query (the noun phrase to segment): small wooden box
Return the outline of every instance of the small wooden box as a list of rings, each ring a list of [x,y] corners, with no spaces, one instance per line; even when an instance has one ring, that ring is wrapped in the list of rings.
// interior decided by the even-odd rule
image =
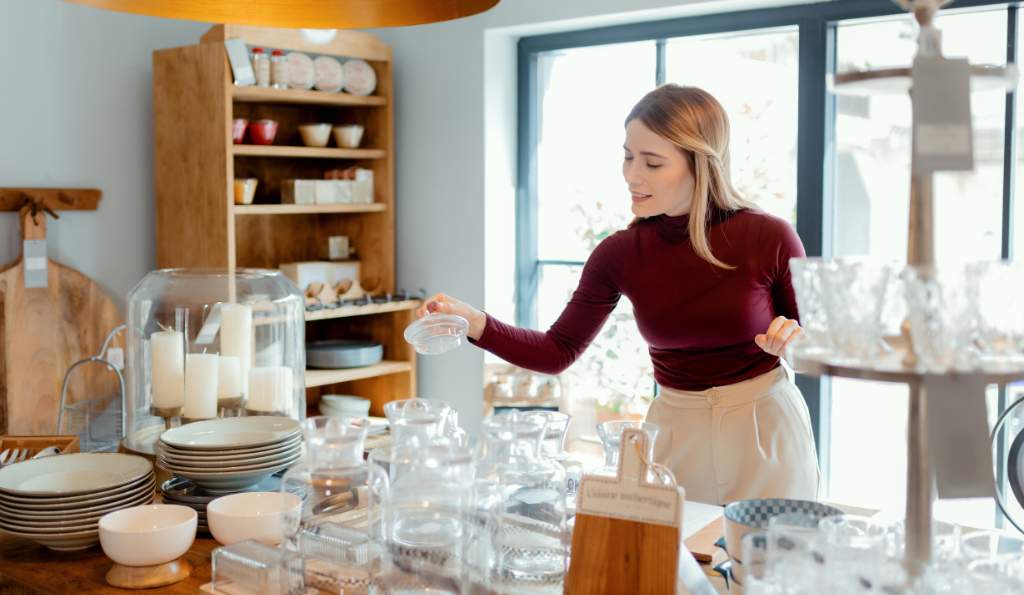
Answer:
[[[40,451],[48,447],[53,446],[60,448],[60,454],[80,452],[78,435],[54,435],[20,436],[9,435],[0,437],[0,452],[9,448],[29,448],[29,453],[26,458],[31,458]]]

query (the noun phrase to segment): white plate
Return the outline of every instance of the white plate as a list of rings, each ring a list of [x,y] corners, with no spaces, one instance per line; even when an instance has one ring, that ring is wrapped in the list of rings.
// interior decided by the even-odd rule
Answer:
[[[62,551],[71,551],[84,549],[99,544],[98,530],[98,526],[95,530],[53,535],[42,535],[13,531],[4,530],[3,532],[16,536],[25,538],[55,550]]]
[[[290,418],[275,416],[255,416],[247,417],[213,419],[192,423],[165,431],[159,439],[166,444],[184,450],[225,450],[249,448],[281,442],[290,438],[301,429],[298,421]]]
[[[296,454],[289,457],[278,459],[269,463],[255,465],[213,468],[200,468],[175,465],[165,461],[159,461],[160,466],[178,475],[188,478],[197,476],[204,477],[222,477],[230,475],[247,474],[252,474],[269,470],[281,469],[290,466],[301,459],[301,454]]]
[[[321,91],[334,93],[340,91],[343,85],[343,70],[340,62],[335,58],[328,56],[319,56],[313,60],[314,78],[314,84],[315,88]]]
[[[24,515],[9,515],[5,513],[0,513],[0,528],[31,532],[42,532],[51,533],[57,531],[77,531],[84,530],[94,527],[99,518],[110,512],[122,509],[150,503],[155,497],[151,494],[144,494],[131,499],[123,500],[111,506],[105,507],[101,510],[89,512],[82,515],[71,515],[60,517],[47,516],[43,517],[34,514]]]
[[[113,494],[100,500],[79,502],[57,506],[44,507],[36,505],[23,505],[0,502],[0,517],[6,515],[18,515],[41,519],[56,517],[64,518],[81,515],[118,506],[125,501],[132,501],[148,493],[155,493],[155,480],[151,479],[149,482],[129,492],[122,492]]]
[[[306,54],[299,52],[290,52],[286,57],[288,68],[288,87],[295,89],[303,89],[307,90],[312,88],[314,84],[314,71],[312,59]]]
[[[107,502],[123,497],[125,493],[130,493],[138,490],[144,486],[154,485],[154,474],[149,474],[132,483],[103,491],[69,497],[42,498],[38,497],[21,497],[0,493],[0,502],[5,506],[28,510],[71,509],[81,506]]]
[[[80,495],[102,491],[133,482],[152,472],[152,464],[143,457],[116,453],[71,453],[26,461],[0,469],[0,491],[17,496],[41,496],[46,497]]]
[[[160,462],[178,467],[201,469],[227,469],[237,467],[245,467],[260,466],[284,460],[301,454],[302,448],[301,444],[285,451],[261,457],[256,457],[248,459],[221,460],[211,459],[199,460],[187,459],[163,453],[159,456]]]
[[[356,95],[368,95],[372,94],[376,87],[377,81],[377,77],[373,67],[363,60],[359,59],[351,59],[344,62],[343,69],[344,88],[346,92]]]
[[[267,456],[289,450],[302,443],[301,434],[285,441],[262,447],[252,449],[207,451],[187,450],[179,449],[160,443],[157,448],[157,454],[171,456],[188,460],[203,461],[214,459],[219,460],[243,460],[253,457]]]

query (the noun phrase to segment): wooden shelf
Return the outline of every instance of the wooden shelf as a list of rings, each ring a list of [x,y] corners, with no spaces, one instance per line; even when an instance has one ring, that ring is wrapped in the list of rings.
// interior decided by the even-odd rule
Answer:
[[[330,370],[318,369],[307,369],[305,375],[306,388],[316,387],[359,380],[381,376],[413,371],[413,366],[412,362],[396,361],[383,361],[374,365],[356,368]]]
[[[418,300],[404,300],[404,301],[376,304],[353,306],[346,306],[333,309],[324,309],[305,313],[305,321],[311,321],[378,314],[416,309],[422,302]]]
[[[232,96],[235,101],[244,102],[256,102],[302,104],[334,106],[384,106],[387,102],[385,97],[371,95],[367,96],[360,96],[343,93],[329,93],[320,91],[270,88],[250,86],[251,87],[233,87]]]
[[[285,204],[233,205],[233,214],[238,215],[291,215],[345,213],[361,213],[382,212],[387,210],[387,205],[383,203],[362,204],[301,205]]]
[[[303,158],[348,159],[383,159],[386,155],[386,151],[378,149],[352,149],[309,147],[301,146],[234,144],[232,153],[237,156],[272,157]]]

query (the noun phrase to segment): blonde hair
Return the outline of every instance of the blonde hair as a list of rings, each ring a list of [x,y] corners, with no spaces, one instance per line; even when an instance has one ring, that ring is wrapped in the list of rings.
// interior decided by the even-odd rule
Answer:
[[[741,196],[731,184],[729,165],[729,125],[727,113],[715,98],[700,88],[666,83],[643,97],[633,108],[626,119],[625,124],[637,119],[652,131],[677,146],[687,158],[694,178],[694,190],[688,226],[691,245],[700,258],[720,268],[731,269],[735,267],[720,261],[712,252],[707,237],[712,205],[722,211],[730,212],[752,207],[752,203]]]

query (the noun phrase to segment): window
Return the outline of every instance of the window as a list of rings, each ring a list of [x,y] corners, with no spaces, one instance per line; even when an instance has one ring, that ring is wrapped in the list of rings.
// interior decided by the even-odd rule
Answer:
[[[532,233],[520,234],[517,248],[519,276],[537,281],[519,288],[518,323],[546,329],[562,309],[577,282],[580,267],[597,241],[630,219],[619,168],[622,121],[632,104],[657,82],[702,86],[718,98],[731,116],[732,181],[762,208],[794,223],[810,254],[856,255],[905,260],[908,216],[911,106],[908,96],[835,97],[827,94],[827,76],[831,71],[909,64],[915,51],[916,25],[892,3],[857,1],[821,2],[527,38],[520,41],[520,84],[531,91],[520,136],[522,163],[519,199]],[[901,512],[904,506],[907,394],[905,386],[834,379],[802,379],[823,459],[826,499]],[[1013,166],[1024,161],[1013,140],[1024,133],[1017,116],[1021,99],[998,90],[972,91],[976,168],[972,173],[940,173],[935,179],[937,235],[957,240],[936,242],[939,263],[1008,257],[1024,243],[1022,201],[1011,200],[1022,180],[1013,175]],[[650,361],[624,302],[596,343],[571,371],[588,393],[650,394]],[[972,63],[1003,64],[1018,44],[1017,8],[987,0],[963,0],[940,16],[945,56],[968,58]],[[991,501],[939,502],[937,515],[976,527],[1003,524]],[[988,388],[989,419],[1024,393],[1024,388],[1012,386]],[[1024,410],[1009,426],[1008,440],[1024,427]]]

